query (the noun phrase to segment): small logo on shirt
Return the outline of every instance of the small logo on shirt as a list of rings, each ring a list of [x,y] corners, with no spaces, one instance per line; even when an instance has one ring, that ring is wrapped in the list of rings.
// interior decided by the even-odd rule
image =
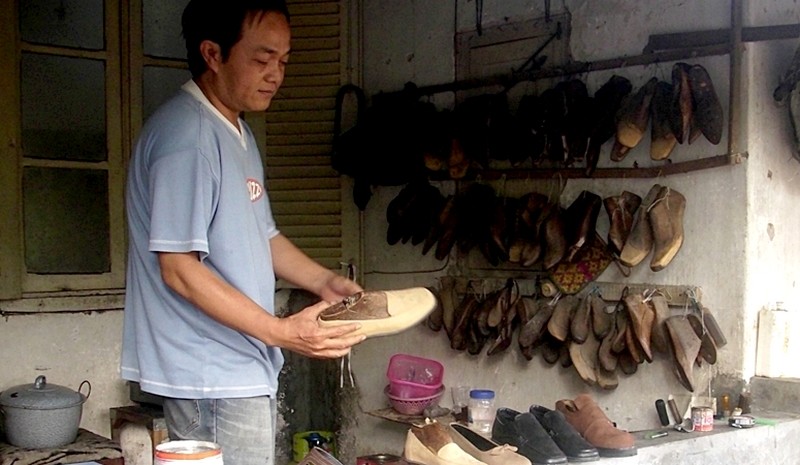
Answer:
[[[251,202],[254,202],[261,198],[263,195],[264,190],[262,185],[256,180],[251,178],[247,178],[247,186]]]

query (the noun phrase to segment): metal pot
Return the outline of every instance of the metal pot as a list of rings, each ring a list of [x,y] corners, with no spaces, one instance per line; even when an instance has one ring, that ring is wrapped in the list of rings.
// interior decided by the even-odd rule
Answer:
[[[45,376],[39,375],[33,384],[20,385],[7,389],[0,394],[0,408],[4,415],[4,428],[8,442],[16,447],[35,449],[60,447],[75,441],[78,431],[82,413],[82,408],[91,391],[91,386],[88,381],[82,381],[77,392],[62,386],[47,383]],[[85,395],[80,392],[84,386],[88,385],[88,391]]]

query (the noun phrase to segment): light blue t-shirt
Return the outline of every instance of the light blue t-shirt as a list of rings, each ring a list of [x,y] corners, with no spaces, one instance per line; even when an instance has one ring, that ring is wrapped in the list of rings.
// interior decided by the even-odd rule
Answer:
[[[129,246],[121,366],[122,378],[139,382],[143,391],[175,398],[227,398],[275,395],[284,356],[280,350],[218,323],[166,286],[162,280],[156,252],[198,252],[208,268],[274,315],[275,280],[269,240],[278,234],[266,190],[263,167],[256,143],[248,126],[240,119],[241,135],[207,100],[194,82],[190,80],[178,94],[156,111],[143,128],[132,157],[127,179],[126,202],[129,236]]]

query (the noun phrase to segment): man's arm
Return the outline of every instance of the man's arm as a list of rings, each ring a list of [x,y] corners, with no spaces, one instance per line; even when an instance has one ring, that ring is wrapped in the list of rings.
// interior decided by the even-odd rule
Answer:
[[[363,340],[362,336],[347,336],[358,327],[351,324],[340,328],[323,328],[317,323],[316,316],[330,304],[324,301],[303,311],[284,318],[278,318],[267,312],[252,300],[216,275],[201,262],[196,252],[187,253],[159,253],[162,280],[173,290],[215,320],[233,329],[256,338],[268,345],[280,347],[312,357],[323,358],[333,358],[340,357],[348,353],[351,346]]]
[[[344,298],[363,290],[358,284],[324,267],[309,257],[284,236],[279,234],[270,240],[274,268],[276,276],[287,281],[292,284],[312,292],[329,302],[337,302]]]

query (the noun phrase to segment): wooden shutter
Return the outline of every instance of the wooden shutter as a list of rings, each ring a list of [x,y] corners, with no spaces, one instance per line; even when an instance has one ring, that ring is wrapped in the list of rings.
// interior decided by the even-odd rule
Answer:
[[[338,269],[342,260],[342,189],[340,177],[331,167],[330,156],[332,145],[336,94],[341,84],[342,66],[341,51],[341,7],[338,1],[290,0],[288,4],[291,17],[292,37],[292,53],[283,86],[266,114],[266,167],[268,187],[274,215],[280,230],[307,254],[329,268]]]

